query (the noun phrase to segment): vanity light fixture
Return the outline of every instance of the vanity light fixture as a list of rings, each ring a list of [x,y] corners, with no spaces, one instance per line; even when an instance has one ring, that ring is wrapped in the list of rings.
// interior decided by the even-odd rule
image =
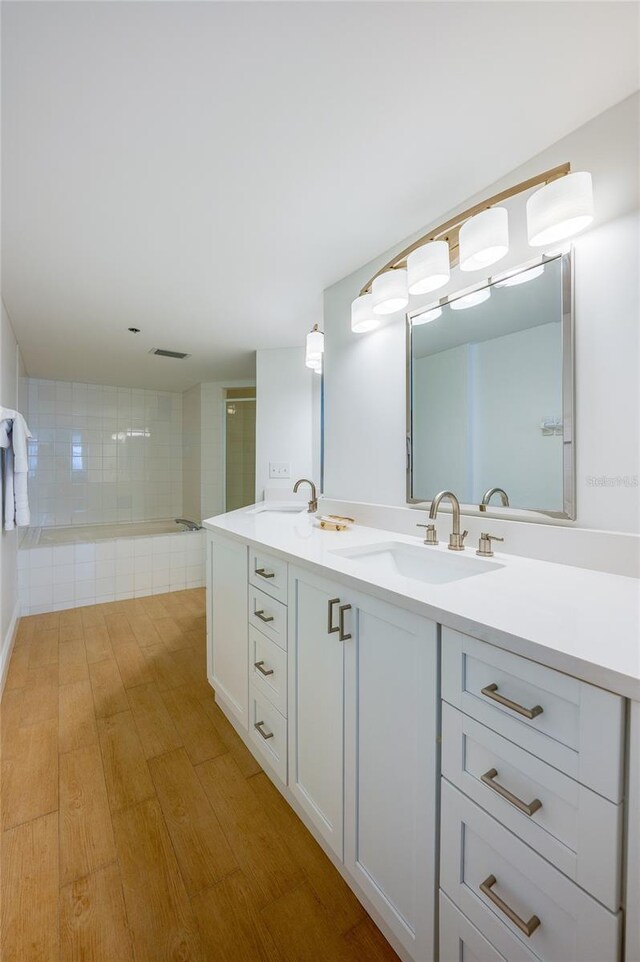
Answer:
[[[371,292],[358,297],[352,302],[351,309],[351,330],[355,333],[363,333],[371,331],[380,326],[380,318],[373,312],[373,300]]]
[[[528,198],[526,207],[528,237],[529,245],[537,247],[555,243],[573,236],[586,228],[592,221],[594,216],[592,182],[591,174],[583,171],[568,174],[560,179],[547,183]]]
[[[505,201],[538,188],[527,200],[527,228],[529,243],[534,246],[544,246],[558,242],[584,229],[593,218],[591,175],[585,172],[571,173],[570,163],[565,163],[503,190],[473,206],[434,228],[398,253],[366,283],[351,306],[351,328],[356,334],[372,330],[379,315],[395,313],[407,305],[410,295],[421,295],[444,285],[449,279],[450,267],[459,264],[461,270],[480,270],[496,262],[507,253],[509,245],[508,214],[502,205]],[[452,307],[458,310],[486,299],[488,293],[476,299],[466,296],[450,302]],[[525,278],[519,276],[510,283],[524,283]],[[525,280],[531,280],[536,275],[530,272]]]
[[[450,280],[450,259],[449,246],[447,240],[436,240],[427,243],[410,253],[407,258],[408,290],[411,295],[419,295],[428,293],[442,287]]]
[[[306,366],[318,373],[322,370],[322,359],[324,351],[324,334],[319,329],[316,323],[312,330],[306,337],[306,347],[305,362]]]
[[[449,301],[449,305],[452,310],[461,310],[466,309],[484,302],[491,296],[491,288],[487,286],[471,292],[458,298]]]
[[[462,271],[472,271],[481,270],[496,262],[506,255],[509,248],[508,215],[506,208],[502,207],[491,207],[468,219],[461,227],[459,233],[459,266]]]
[[[376,276],[372,284],[372,301],[374,314],[387,315],[397,312],[407,306],[409,299],[407,269],[394,268]]]
[[[499,279],[494,281],[494,286],[498,288],[517,286],[528,282],[542,275],[544,270],[544,264],[540,264],[532,267],[527,270],[508,273],[504,275]]]
[[[442,308],[438,306],[413,317],[411,321],[412,326],[419,326],[434,321],[442,315]]]

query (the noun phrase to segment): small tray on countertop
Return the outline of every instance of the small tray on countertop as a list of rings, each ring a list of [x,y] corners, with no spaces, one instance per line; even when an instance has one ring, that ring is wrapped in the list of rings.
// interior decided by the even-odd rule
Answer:
[[[347,530],[351,524],[355,523],[353,518],[336,515],[320,515],[317,519],[321,528],[328,530],[340,531]]]

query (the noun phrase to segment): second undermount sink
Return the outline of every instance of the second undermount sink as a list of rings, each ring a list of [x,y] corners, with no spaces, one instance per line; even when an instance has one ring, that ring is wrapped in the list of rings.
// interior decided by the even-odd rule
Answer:
[[[504,565],[498,562],[485,560],[472,555],[432,549],[427,546],[420,546],[396,542],[386,542],[376,544],[335,550],[333,554],[353,562],[354,568],[378,577],[392,576],[408,578],[429,584],[443,584],[487,573],[501,569]]]

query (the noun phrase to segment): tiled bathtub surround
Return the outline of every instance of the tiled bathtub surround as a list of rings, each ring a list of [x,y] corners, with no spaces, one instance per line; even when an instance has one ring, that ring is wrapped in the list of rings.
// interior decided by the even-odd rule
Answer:
[[[29,425],[35,439],[30,443],[29,493],[33,526],[45,526],[139,520],[177,516],[182,512],[182,394],[28,378]]]
[[[146,537],[132,537],[89,543],[22,548],[18,554],[21,611],[24,615],[131,598],[204,585],[205,553],[204,530]]]

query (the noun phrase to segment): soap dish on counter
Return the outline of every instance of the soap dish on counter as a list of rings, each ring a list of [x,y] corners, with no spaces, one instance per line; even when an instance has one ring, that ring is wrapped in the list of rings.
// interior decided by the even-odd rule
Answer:
[[[351,524],[355,523],[353,518],[335,515],[322,515],[317,518],[321,528],[328,530],[340,531],[347,530]]]

